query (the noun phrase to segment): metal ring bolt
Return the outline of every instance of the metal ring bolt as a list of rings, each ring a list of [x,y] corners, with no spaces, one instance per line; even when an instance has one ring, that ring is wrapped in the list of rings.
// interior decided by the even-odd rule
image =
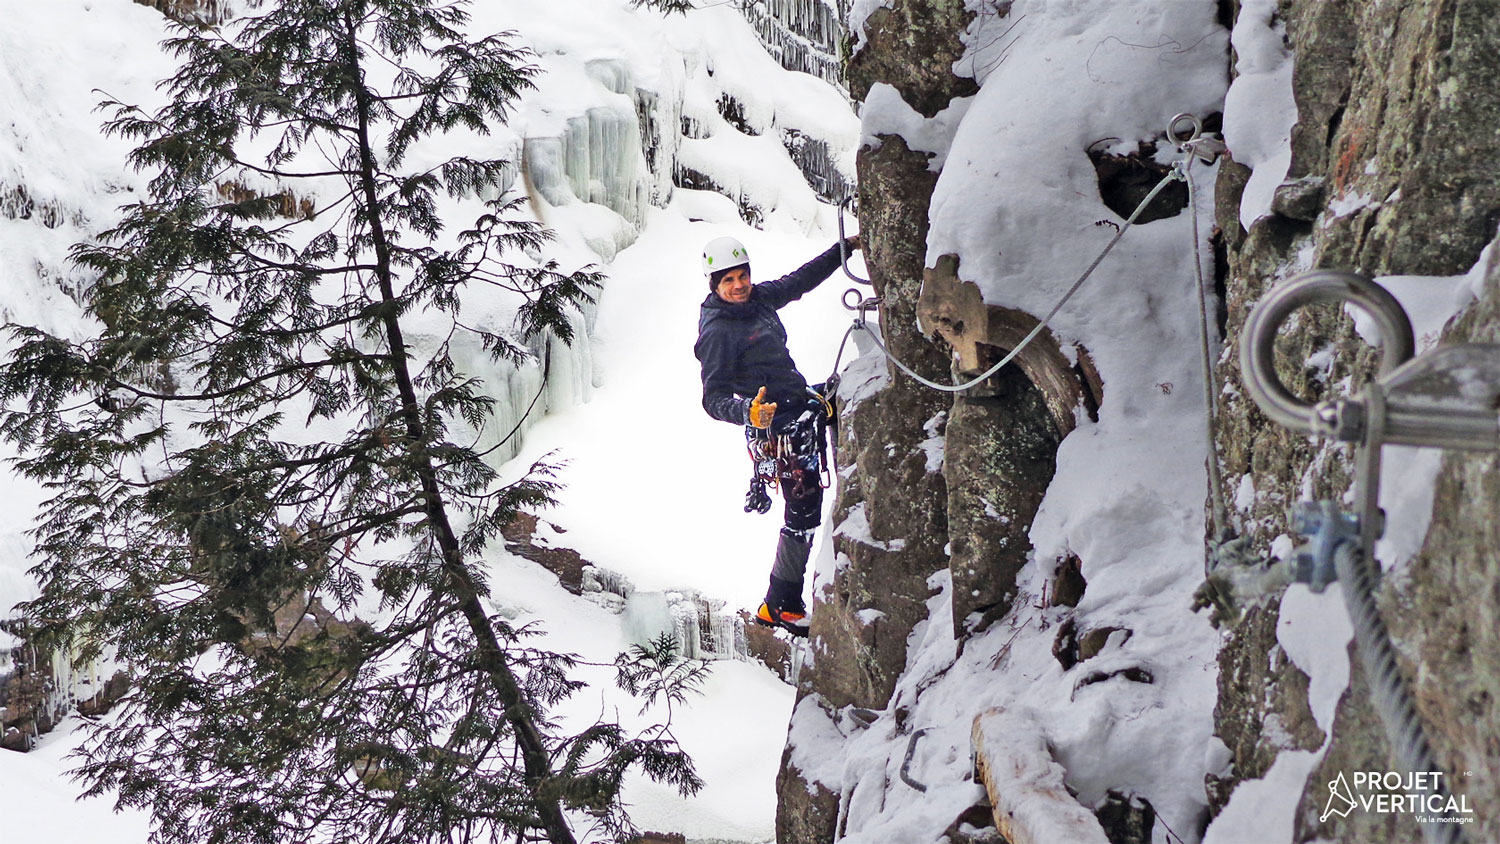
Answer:
[[[1393,295],[1366,277],[1350,272],[1319,270],[1300,275],[1271,290],[1252,311],[1242,334],[1240,351],[1247,391],[1269,418],[1287,428],[1320,431],[1318,407],[1297,397],[1280,381],[1275,368],[1275,337],[1279,329],[1296,310],[1315,304],[1353,304],[1371,316],[1378,325],[1382,351],[1380,374],[1386,374],[1411,358],[1415,347],[1413,332],[1407,315]]]
[[[1202,136],[1204,128],[1201,119],[1192,113],[1180,113],[1171,118],[1167,125],[1166,132],[1167,138],[1176,145],[1180,146],[1196,140]],[[1179,137],[1179,124],[1185,121],[1191,122],[1191,134],[1185,137]]]

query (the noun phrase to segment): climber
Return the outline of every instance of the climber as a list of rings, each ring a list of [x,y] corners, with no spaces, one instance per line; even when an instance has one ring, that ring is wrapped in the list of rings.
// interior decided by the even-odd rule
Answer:
[[[781,485],[784,499],[784,523],[779,536],[767,593],[755,616],[757,622],[806,636],[808,615],[802,599],[803,579],[814,533],[821,520],[822,490],[819,475],[825,444],[825,427],[832,408],[797,369],[788,351],[786,330],[775,311],[818,286],[840,266],[841,252],[839,243],[791,273],[773,281],[752,285],[748,253],[739,240],[722,236],[705,245],[702,260],[710,291],[701,306],[695,353],[701,364],[704,409],[715,419],[744,426],[753,454],[778,453],[789,470]],[[844,241],[850,251],[861,248],[857,234]],[[757,510],[770,509],[767,498]]]

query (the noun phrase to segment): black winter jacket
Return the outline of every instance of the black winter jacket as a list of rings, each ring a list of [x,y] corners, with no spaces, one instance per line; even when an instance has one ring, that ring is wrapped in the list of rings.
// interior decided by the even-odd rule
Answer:
[[[729,303],[712,291],[702,304],[695,353],[701,364],[704,409],[714,418],[735,424],[747,424],[749,403],[761,386],[767,387],[766,402],[776,402],[783,411],[799,407],[807,402],[807,381],[797,369],[786,346],[787,332],[775,311],[815,288],[840,266],[840,248],[837,244],[790,274],[773,281],[753,285],[749,301],[739,304]],[[788,423],[796,414],[786,413]],[[777,414],[776,422],[782,422],[783,414]]]

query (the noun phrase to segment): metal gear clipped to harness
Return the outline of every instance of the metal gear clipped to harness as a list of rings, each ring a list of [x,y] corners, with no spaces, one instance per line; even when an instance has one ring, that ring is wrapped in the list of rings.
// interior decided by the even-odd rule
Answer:
[[[746,428],[746,448],[754,469],[744,504],[745,512],[767,513],[773,504],[768,490],[779,488],[790,499],[803,499],[831,486],[832,479],[826,458],[826,442],[824,436],[824,419],[831,415],[832,406],[819,394],[816,407],[804,412],[791,426],[781,433],[773,435],[764,429]]]

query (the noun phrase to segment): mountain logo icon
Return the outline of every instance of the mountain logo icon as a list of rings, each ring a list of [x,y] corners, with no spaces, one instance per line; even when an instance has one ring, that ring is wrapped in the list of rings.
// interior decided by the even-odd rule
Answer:
[[[1341,818],[1347,817],[1357,806],[1343,773],[1341,771],[1335,779],[1329,783],[1330,796],[1324,811],[1319,819],[1320,823],[1326,822],[1330,817],[1336,815]]]

